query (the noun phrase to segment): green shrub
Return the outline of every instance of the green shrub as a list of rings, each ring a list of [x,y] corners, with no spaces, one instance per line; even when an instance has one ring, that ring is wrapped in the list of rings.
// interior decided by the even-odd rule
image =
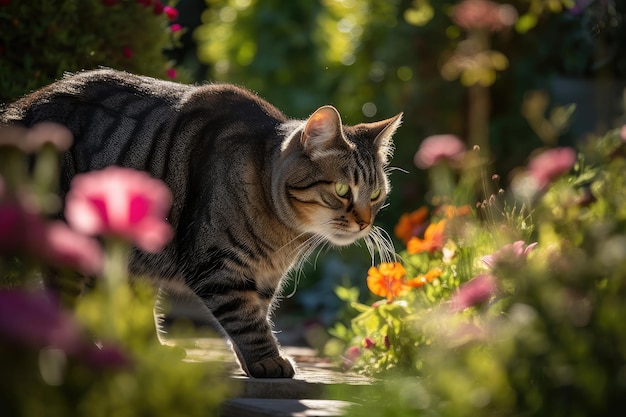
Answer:
[[[170,26],[170,21],[160,0],[32,0],[28,1],[6,0],[0,3],[0,102],[6,102],[58,79],[63,73],[105,66],[160,78],[176,77],[176,72],[163,54],[164,50],[173,47],[180,32],[178,26]]]

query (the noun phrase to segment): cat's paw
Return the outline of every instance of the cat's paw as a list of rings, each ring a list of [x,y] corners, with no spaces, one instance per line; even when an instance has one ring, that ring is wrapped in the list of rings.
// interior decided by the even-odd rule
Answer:
[[[285,358],[279,356],[277,357],[268,358],[254,363],[248,366],[249,375],[256,378],[293,378],[295,371],[293,365]]]

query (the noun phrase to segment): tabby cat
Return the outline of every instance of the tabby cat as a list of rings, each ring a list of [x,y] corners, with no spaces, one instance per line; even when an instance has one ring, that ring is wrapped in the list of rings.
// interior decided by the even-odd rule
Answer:
[[[175,232],[174,240],[159,254],[148,254],[136,250],[132,257],[131,273],[154,275],[166,280],[180,280],[201,298],[232,343],[244,371],[252,377],[293,377],[295,368],[280,350],[268,319],[282,279],[293,265],[319,245],[347,245],[363,238],[371,252],[388,250],[390,243],[381,230],[372,224],[390,189],[386,168],[392,152],[392,136],[401,122],[401,114],[381,122],[343,126],[338,111],[332,106],[321,107],[305,121],[291,120],[270,104],[247,90],[230,84],[184,85],[107,69],[99,69],[69,75],[0,109],[0,124],[13,123],[29,126],[42,121],[52,121],[68,126],[75,138],[74,146],[62,156],[62,192],[66,193],[75,174],[115,165],[143,170],[164,181],[172,190],[174,203],[168,218]]]

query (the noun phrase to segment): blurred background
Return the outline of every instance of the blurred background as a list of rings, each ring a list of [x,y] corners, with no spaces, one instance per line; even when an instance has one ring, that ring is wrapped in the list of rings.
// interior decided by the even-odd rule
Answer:
[[[415,167],[412,159],[421,141],[432,134],[455,133],[471,145],[472,113],[478,106],[486,110],[486,141],[493,169],[505,181],[513,170],[526,162],[531,151],[545,144],[572,144],[589,133],[605,131],[622,111],[619,105],[626,82],[626,3],[619,0],[515,0],[495,2],[497,16],[489,16],[481,9],[469,9],[463,17],[452,11],[462,1],[442,0],[184,0],[173,2],[152,0],[0,0],[0,102],[9,102],[62,76],[64,72],[104,66],[186,83],[229,82],[248,87],[294,118],[305,118],[321,105],[332,104],[339,109],[346,124],[380,120],[404,111],[404,123],[395,137],[396,147],[392,177],[393,190],[389,204],[376,221],[391,234],[399,216],[429,202],[426,175]],[[364,246],[324,253],[300,274],[293,274],[299,285],[287,287],[278,318],[305,321],[310,329],[335,323],[341,303],[333,293],[337,285],[365,286],[365,278],[372,261]],[[553,110],[569,104],[577,105],[568,125],[563,114]],[[468,39],[482,33],[481,50],[468,52]],[[293,335],[293,343],[300,342],[306,331]]]

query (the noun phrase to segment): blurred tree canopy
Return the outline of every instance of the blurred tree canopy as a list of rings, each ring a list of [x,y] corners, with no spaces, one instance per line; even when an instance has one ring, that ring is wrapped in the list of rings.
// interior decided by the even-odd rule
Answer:
[[[404,111],[404,124],[396,136],[397,152],[392,164],[410,172],[393,171],[394,191],[390,208],[380,218],[388,227],[404,212],[427,200],[424,176],[413,166],[413,156],[422,139],[432,134],[451,133],[468,138],[468,89],[461,81],[443,79],[441,69],[467,35],[451,16],[457,0],[182,0],[75,0],[35,1],[1,0],[0,5],[0,101],[8,101],[59,78],[66,71],[106,66],[153,76],[188,81],[187,73],[200,83],[206,80],[238,83],[252,89],[292,117],[303,118],[325,103],[337,106],[347,124],[384,119]],[[610,0],[575,1],[571,0],[502,0],[497,2],[513,7],[519,18],[513,27],[490,35],[490,47],[508,59],[505,70],[498,71],[490,88],[489,128],[491,153],[496,171],[504,178],[509,171],[522,164],[530,151],[542,144],[542,137],[522,113],[529,92],[537,89],[552,92],[554,77],[566,77],[609,80],[605,91],[619,91],[611,80],[626,76],[625,31],[623,23],[626,4]],[[166,5],[177,7],[179,16],[169,20],[162,11]],[[570,140],[579,133],[571,134],[560,137],[560,141]],[[180,67],[178,75],[171,71],[176,62]],[[547,113],[550,102],[540,110]]]
[[[278,0],[207,0],[201,26],[194,33],[200,61],[209,67],[207,79],[241,84],[255,91],[293,117],[305,117],[323,104],[335,104],[348,124],[382,119],[404,111],[404,124],[396,136],[397,149],[393,164],[410,173],[394,172],[392,180],[395,187],[388,222],[394,222],[399,213],[415,207],[426,193],[423,177],[413,165],[413,155],[422,138],[435,133],[453,133],[467,138],[468,99],[466,87],[460,82],[444,80],[439,71],[445,60],[463,39],[463,30],[450,19],[456,0],[320,0],[283,2]],[[597,67],[598,52],[604,44],[613,49],[622,47],[623,30],[620,24],[625,6],[606,2],[595,2],[580,13],[568,12],[571,1],[512,0],[499,2],[513,6],[519,18],[516,26],[491,36],[491,46],[509,59],[508,69],[499,72],[490,90],[490,139],[495,168],[505,178],[506,173],[525,162],[528,153],[543,143],[521,112],[527,93],[534,89],[550,90],[552,77],[558,76],[595,78],[604,69]],[[624,63],[613,62],[612,70],[624,67]],[[602,11],[601,6],[608,3],[616,7]]]

